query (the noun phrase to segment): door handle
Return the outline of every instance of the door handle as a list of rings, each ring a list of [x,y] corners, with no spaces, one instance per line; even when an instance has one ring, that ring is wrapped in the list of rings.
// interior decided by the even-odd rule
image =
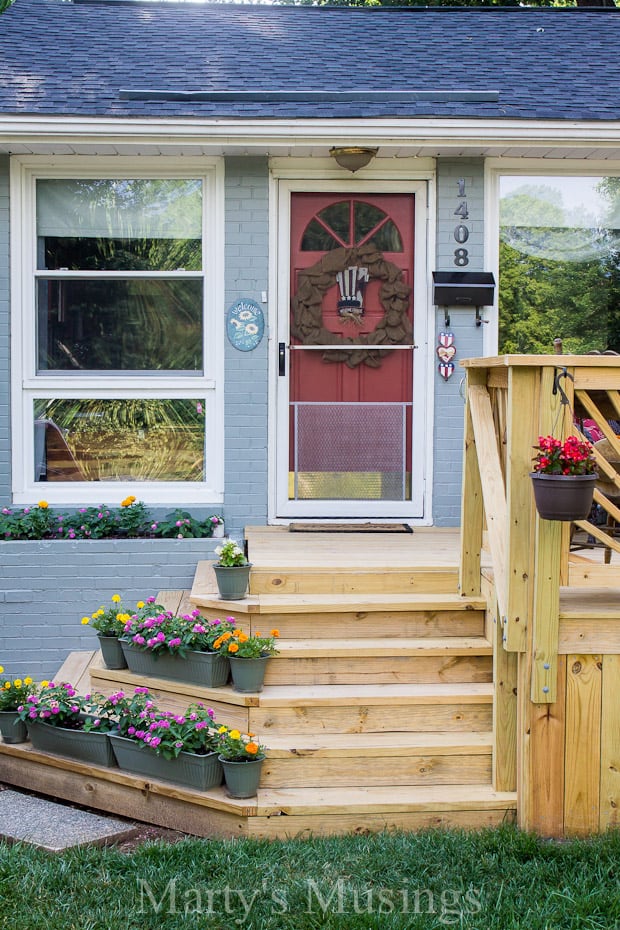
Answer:
[[[286,376],[286,344],[280,341],[278,349],[278,372],[280,377]]]

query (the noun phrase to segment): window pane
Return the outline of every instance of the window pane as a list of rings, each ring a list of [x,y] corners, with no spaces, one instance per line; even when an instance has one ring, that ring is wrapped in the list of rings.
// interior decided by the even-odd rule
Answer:
[[[301,251],[328,251],[340,247],[341,243],[319,223],[317,219],[313,219],[308,225],[304,231],[301,247]]]
[[[119,399],[55,399],[34,401],[35,481],[203,481],[205,472],[205,405],[203,400]]]
[[[54,270],[122,271],[179,270],[193,271],[201,269],[201,239],[120,239],[61,237],[45,237],[39,239],[39,247],[42,253],[38,268]]]
[[[199,270],[201,266],[202,204],[201,180],[157,179],[112,180],[108,179],[69,180],[65,179],[46,179],[37,181],[37,212],[38,268],[81,270]]]
[[[350,244],[350,201],[346,200],[330,205],[322,210],[318,215],[325,224],[330,227],[345,244]]]
[[[552,353],[554,337],[563,338],[565,352],[582,353],[594,350],[620,350],[620,179],[598,177],[505,177],[500,180],[500,224],[499,340],[501,353]]]
[[[57,279],[39,279],[38,283],[37,306],[38,371],[81,371],[202,371],[202,279],[115,280]]]
[[[372,236],[370,240],[381,252],[403,252],[403,243],[398,229],[392,220],[387,220]]]

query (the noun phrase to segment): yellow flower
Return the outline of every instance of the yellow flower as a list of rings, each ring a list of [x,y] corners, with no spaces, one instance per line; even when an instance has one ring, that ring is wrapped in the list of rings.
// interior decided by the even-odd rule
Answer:
[[[83,625],[87,625],[89,623],[90,619],[89,617],[85,616],[84,616],[81,621],[82,626]]]
[[[105,613],[105,611],[103,607],[100,607],[96,613],[95,616],[103,616]]]
[[[116,620],[122,622],[124,615],[123,613],[118,613],[116,616]]]
[[[13,681],[13,685],[17,688],[21,688],[22,684],[22,680],[18,678]]]
[[[228,728],[224,725],[223,725],[218,728],[218,732],[219,734],[223,734],[227,732],[228,730]]]
[[[0,673],[1,675],[4,671],[4,667],[0,666]]]
[[[6,681],[3,686],[5,690],[10,690],[11,686],[11,682],[10,681]]]
[[[143,601],[138,601],[136,606],[137,606],[138,609],[140,609],[144,608],[145,604],[145,602]]]
[[[47,688],[49,684],[50,683],[46,680],[45,680],[40,683],[41,688]]]
[[[28,676],[24,680],[24,684],[27,686],[31,685],[33,682],[32,678]]]
[[[47,509],[49,505],[47,501],[43,500],[39,501],[37,506],[41,509]]]
[[[230,730],[229,735],[231,739],[235,740],[239,739],[241,735],[240,731],[233,729],[234,730]]]
[[[120,595],[116,594],[113,594],[111,600],[116,603],[117,603],[121,601],[121,599]]]

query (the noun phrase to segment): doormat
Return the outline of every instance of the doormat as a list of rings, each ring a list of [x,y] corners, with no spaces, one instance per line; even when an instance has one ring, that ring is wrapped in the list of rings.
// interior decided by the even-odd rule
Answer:
[[[402,533],[413,534],[413,528],[407,524],[396,523],[392,524],[364,523],[360,524],[302,523],[293,523],[289,525],[289,532],[314,533]]]

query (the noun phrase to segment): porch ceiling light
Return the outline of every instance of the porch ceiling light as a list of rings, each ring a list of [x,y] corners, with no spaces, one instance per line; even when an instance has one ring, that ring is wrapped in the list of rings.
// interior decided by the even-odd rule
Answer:
[[[330,156],[333,157],[337,164],[344,169],[354,172],[367,166],[377,154],[378,148],[356,147],[334,147],[330,149]]]

